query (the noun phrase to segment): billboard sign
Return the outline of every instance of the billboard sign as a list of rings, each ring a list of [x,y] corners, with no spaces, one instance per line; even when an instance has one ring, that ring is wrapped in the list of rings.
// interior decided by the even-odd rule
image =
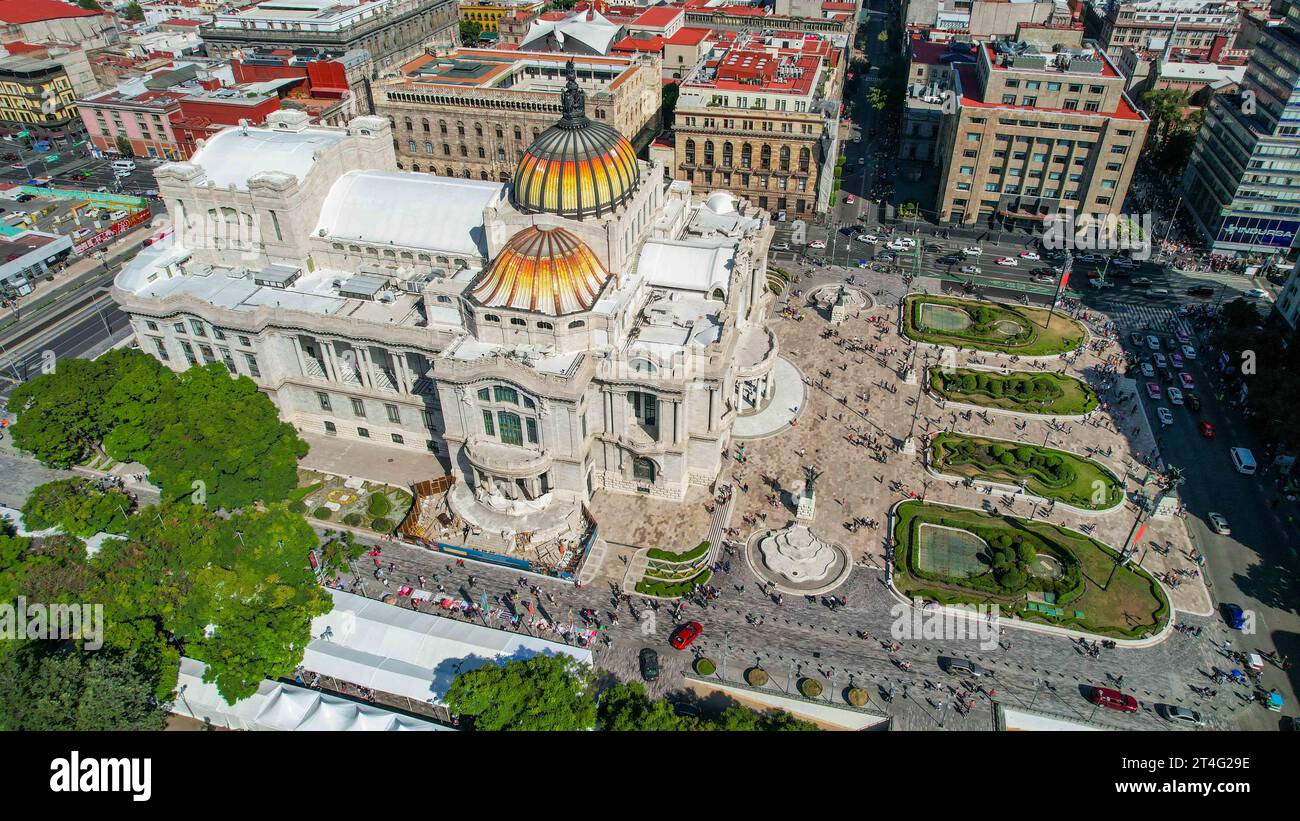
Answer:
[[[88,237],[74,245],[74,254],[81,255],[150,220],[151,214],[148,209],[143,209],[113,223],[104,230]]]
[[[1300,221],[1261,217],[1239,216],[1230,216],[1225,219],[1220,228],[1216,242],[1283,248],[1291,248],[1300,232]]]

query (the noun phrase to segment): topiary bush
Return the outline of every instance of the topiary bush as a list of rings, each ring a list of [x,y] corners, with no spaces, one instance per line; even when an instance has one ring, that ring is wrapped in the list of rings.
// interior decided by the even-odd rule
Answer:
[[[767,672],[762,667],[753,667],[746,672],[745,676],[746,680],[751,686],[758,687],[765,686],[770,680]]]
[[[808,698],[819,698],[823,691],[823,687],[821,683],[815,679],[809,678],[804,678],[799,683],[798,687],[801,694]]]
[[[696,673],[702,676],[713,676],[716,672],[716,666],[713,661],[706,657],[701,657],[696,660],[694,666]]]
[[[304,514],[307,510],[307,506],[305,502],[301,500],[296,500],[289,503],[288,508],[292,513]]]
[[[367,511],[373,517],[385,517],[391,512],[392,508],[391,502],[383,492],[375,492],[370,495]]]
[[[869,695],[866,690],[856,687],[851,687],[847,692],[846,699],[852,706],[861,707],[865,706],[869,700]]]
[[[333,512],[329,507],[323,505],[316,508],[312,513],[313,517],[319,520],[329,520],[332,518]]]
[[[386,534],[391,532],[394,528],[394,523],[389,519],[380,517],[372,520],[370,526],[373,531]]]
[[[352,512],[344,516],[342,520],[344,524],[354,527],[360,526],[363,522],[364,518],[362,514],[356,512]]]

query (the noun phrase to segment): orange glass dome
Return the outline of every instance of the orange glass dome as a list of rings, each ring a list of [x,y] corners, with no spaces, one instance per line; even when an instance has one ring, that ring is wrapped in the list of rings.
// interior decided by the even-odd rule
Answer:
[[[591,309],[610,276],[589,246],[572,233],[560,227],[530,226],[514,235],[471,290],[471,296],[483,306],[520,309],[556,316]]]
[[[639,180],[635,151],[628,139],[608,125],[590,120],[585,116],[585,96],[576,83],[576,73],[571,60],[566,67],[568,82],[562,95],[563,115],[559,122],[541,134],[519,161],[513,180],[512,201],[519,210],[532,213],[545,212],[578,219],[609,213],[633,194]]]

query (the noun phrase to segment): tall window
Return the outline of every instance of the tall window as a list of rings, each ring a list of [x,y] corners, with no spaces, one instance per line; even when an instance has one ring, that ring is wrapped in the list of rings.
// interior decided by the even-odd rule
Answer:
[[[505,411],[498,411],[497,417],[500,433],[500,439],[503,443],[511,445],[523,445],[523,439],[520,418],[518,414]]]
[[[658,401],[656,397],[650,394],[638,392],[630,392],[628,395],[636,418],[639,423],[647,427],[653,427],[657,425],[657,411]]]
[[[634,457],[633,462],[633,475],[636,480],[654,482],[656,473],[656,467],[653,461],[644,457]]]

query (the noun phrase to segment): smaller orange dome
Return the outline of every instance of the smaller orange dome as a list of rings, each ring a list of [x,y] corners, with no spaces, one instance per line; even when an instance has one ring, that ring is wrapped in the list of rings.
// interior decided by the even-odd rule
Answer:
[[[520,309],[557,316],[591,309],[610,276],[592,250],[581,239],[563,228],[550,226],[531,226],[514,235],[471,290],[471,296],[484,306]]]

